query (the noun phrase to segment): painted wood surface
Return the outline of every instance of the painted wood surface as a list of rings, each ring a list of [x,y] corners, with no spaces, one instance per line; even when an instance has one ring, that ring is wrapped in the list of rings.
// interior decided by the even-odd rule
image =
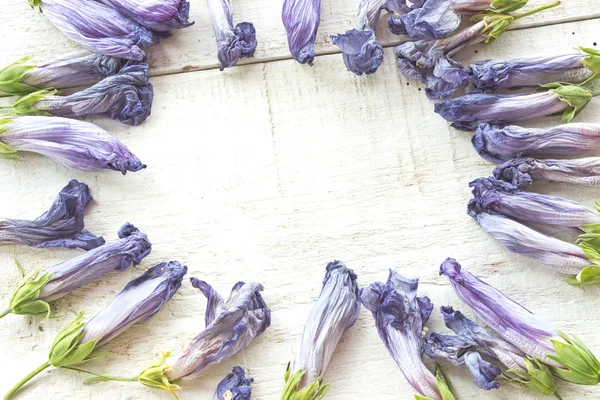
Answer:
[[[214,70],[153,77],[156,95],[152,115],[141,127],[127,127],[102,118],[89,119],[118,136],[150,167],[144,171],[123,176],[115,172],[87,173],[67,170],[35,155],[16,161],[0,160],[0,209],[4,217],[33,218],[42,213],[72,177],[89,184],[95,201],[86,214],[86,228],[111,240],[122,223],[129,221],[148,234],[154,249],[139,267],[112,273],[57,302],[55,309],[59,318],[44,322],[12,315],[0,320],[0,393],[44,360],[57,331],[81,310],[91,317],[129,280],[156,263],[176,258],[189,267],[189,275],[205,279],[225,294],[237,280],[260,281],[265,285],[264,297],[272,312],[272,326],[248,348],[233,358],[183,382],[182,399],[209,399],[218,383],[235,365],[243,365],[255,379],[254,399],[278,399],[287,362],[293,359],[307,315],[318,296],[326,262],[340,258],[356,271],[361,286],[386,278],[388,267],[421,280],[420,293],[429,296],[436,306],[429,329],[446,332],[436,307],[450,304],[473,316],[438,273],[439,264],[449,255],[456,258],[468,269],[563,330],[577,335],[600,354],[599,288],[576,289],[563,283],[559,275],[511,254],[483,232],[464,210],[470,195],[468,181],[491,173],[493,166],[479,158],[470,145],[470,134],[453,130],[434,112],[421,87],[400,77],[390,47],[379,73],[364,79],[346,72],[340,55],[320,55],[312,69],[290,60],[259,63],[233,68],[224,73]],[[157,359],[161,350],[179,353],[203,326],[204,297],[187,283],[163,310],[144,324],[131,328],[105,347],[112,355],[86,365],[87,369],[123,376],[133,375]],[[412,395],[378,337],[371,315],[363,309],[355,326],[343,338],[324,377],[332,386],[327,399],[412,399]],[[590,46],[599,38],[599,19],[512,31],[492,46],[473,48],[461,61],[569,51],[579,44]],[[82,386],[83,374],[54,370],[40,376],[20,394],[20,399],[168,399],[170,395],[123,382]],[[157,71],[177,71],[188,65],[215,65],[212,39],[201,4],[194,4],[197,27],[180,33],[153,56]],[[8,30],[3,29],[3,57],[25,51],[5,38],[18,39],[49,56],[55,47],[70,47],[41,17],[36,24],[25,23],[26,4],[9,1]],[[6,302],[18,279],[12,260],[16,256],[28,271],[49,266],[80,253],[75,250],[48,250],[2,245],[0,259],[5,278],[0,286],[0,301]],[[237,20],[251,20],[273,33],[271,42],[264,40],[258,58],[285,57],[285,42],[276,10],[259,3],[246,10],[236,3]],[[543,399],[509,386],[489,393],[475,388],[464,368],[445,367],[459,399]],[[592,206],[599,189],[543,184],[534,190],[565,196]],[[353,4],[341,18],[334,3],[324,3],[324,30],[318,40],[351,24]],[[560,392],[565,400],[600,398],[600,388],[560,384]],[[571,1],[555,14],[557,21],[584,16],[588,2]],[[579,121],[599,122],[600,103],[594,100],[580,116]],[[537,125],[557,124],[558,118],[548,118]],[[191,43],[211,43],[194,50]],[[337,26],[325,21],[336,14]]]

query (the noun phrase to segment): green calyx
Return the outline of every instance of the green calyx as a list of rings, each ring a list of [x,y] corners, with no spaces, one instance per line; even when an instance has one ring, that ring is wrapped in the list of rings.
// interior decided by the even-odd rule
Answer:
[[[53,366],[58,367],[67,367],[87,361],[95,357],[90,357],[96,346],[97,341],[96,339],[83,343],[79,343],[84,336],[83,327],[85,323],[82,312],[75,319],[60,332],[51,347],[48,358],[49,363]]]
[[[562,123],[569,123],[581,112],[592,99],[593,95],[591,91],[583,86],[571,84],[566,84],[558,82],[541,85],[541,87],[547,89],[552,93],[558,96],[560,100],[566,103],[570,106],[563,114],[562,119]]]
[[[521,387],[546,396],[554,395],[558,398],[561,398],[556,392],[556,383],[549,367],[545,365],[534,357],[529,357],[524,359],[526,371],[520,370],[508,370],[504,375],[504,379],[513,385]]]
[[[16,156],[18,152],[14,150],[0,141],[0,157],[12,157]],[[1,139],[1,134],[5,132],[7,128],[6,128],[8,124],[10,124],[13,120],[13,118],[0,118],[0,137]]]
[[[21,315],[28,315],[49,318],[51,310],[49,304],[41,300],[37,300],[42,289],[52,277],[52,273],[41,273],[37,271],[29,274],[23,278],[9,301],[9,305],[8,309],[10,313]]]
[[[29,71],[36,67],[32,65],[26,65],[26,62],[30,60],[33,56],[26,56],[0,69],[0,92],[9,95],[24,95],[38,90],[38,88],[22,83],[28,76]]]
[[[495,13],[504,13],[513,12],[525,6],[528,2],[528,0],[494,0],[491,4],[487,11]]]
[[[584,385],[597,385],[600,381],[600,363],[593,353],[587,347],[583,342],[573,335],[568,335],[559,331],[560,336],[564,341],[551,340],[557,355],[548,355],[548,357],[564,366],[564,368],[560,368],[552,367],[552,372],[559,378],[572,383]]]
[[[164,373],[171,367],[165,363],[167,359],[171,355],[170,351],[162,354],[162,358],[158,361],[140,373],[137,379],[141,383],[146,386],[151,388],[168,391],[178,400],[178,395],[174,392],[181,389],[178,385],[171,383]]]
[[[585,255],[592,265],[581,270],[576,276],[569,277],[565,280],[571,285],[580,286],[600,283],[600,224],[587,224],[580,227],[585,231],[578,238],[577,243],[582,249]],[[600,210],[600,203],[596,202],[596,208]]]
[[[309,385],[298,391],[298,385],[306,371],[299,370],[292,374],[290,364],[288,364],[284,378],[284,388],[281,396],[281,400],[320,400],[324,398],[329,388],[329,384],[322,384],[322,378],[320,377]]]
[[[16,115],[23,116],[32,116],[36,115],[41,116],[51,116],[52,114],[48,113],[38,106],[35,106],[37,102],[55,94],[58,92],[54,89],[42,89],[24,96],[20,98],[14,103],[12,107],[13,111]]]
[[[443,400],[455,400],[455,397],[452,392],[450,388],[450,383],[440,367],[436,364],[436,382],[441,396]],[[416,400],[433,400],[431,398],[415,394],[414,396]]]
[[[582,65],[594,73],[592,76],[581,84],[586,84],[600,77],[600,51],[593,49],[589,48],[585,48],[580,46],[579,50],[589,55],[582,60]]]

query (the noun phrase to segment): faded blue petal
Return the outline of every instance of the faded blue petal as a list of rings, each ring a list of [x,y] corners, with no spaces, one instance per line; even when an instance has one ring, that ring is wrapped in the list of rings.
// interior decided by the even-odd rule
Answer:
[[[561,160],[553,159],[547,159],[543,160],[531,158],[518,158],[510,160],[494,169],[494,176],[498,179],[503,180],[521,188],[525,188],[529,186],[534,182],[561,182],[585,185],[596,185],[600,183],[600,157],[588,157],[586,158]]]
[[[416,394],[436,400],[442,399],[436,383],[436,379],[423,363],[421,359],[422,345],[422,333],[425,321],[423,317],[428,317],[431,311],[431,303],[427,300],[417,298],[418,281],[405,278],[390,269],[390,274],[386,283],[375,282],[360,290],[361,303],[372,312],[379,335],[403,375]],[[422,310],[421,306],[425,306],[426,311]]]
[[[432,100],[444,99],[455,93],[459,88],[466,87],[468,84],[470,79],[468,73],[461,64],[449,58],[441,57],[436,62],[433,71],[427,74],[427,87],[425,90],[427,97]]]
[[[403,14],[409,12],[413,8],[407,4],[406,0],[388,0],[382,5],[382,9],[383,9],[391,13]],[[420,0],[418,1],[424,2],[424,0]]]
[[[95,280],[101,276],[113,270],[125,270],[132,264],[139,264],[143,258],[151,252],[151,244],[148,240],[146,235],[127,222],[119,231],[119,240],[98,247],[72,259],[46,269],[45,272],[51,273],[52,277],[41,290],[38,299],[47,302],[54,301],[83,286]]]
[[[375,32],[378,22],[380,18],[382,7],[385,1],[386,0],[361,0],[359,6],[357,14],[357,18],[356,29],[361,30],[369,30]]]
[[[290,52],[293,57],[300,63],[312,66],[315,54],[313,47],[316,39],[316,35],[320,22],[320,16],[321,0],[284,0],[282,14],[283,23],[286,30]]]
[[[231,374],[229,374],[219,383],[212,400],[251,400],[252,387],[251,386],[254,380],[253,378],[246,378],[244,369],[238,366],[234,366]]]
[[[122,291],[117,294],[103,309],[86,323],[83,328],[83,336],[79,343],[85,343],[94,339],[98,340],[96,346],[100,346],[106,343],[133,325],[142,322],[157,313],[162,307],[177,291],[181,285],[183,277],[187,271],[187,267],[176,261],[171,261],[158,264],[148,270],[137,278],[129,282]]]
[[[185,28],[194,24],[194,22],[189,22],[189,17],[190,3],[185,0],[99,0],[104,4],[117,10],[124,15],[137,22],[141,25],[154,31],[163,32],[167,32],[173,29]]]
[[[473,145],[481,157],[498,164],[517,157],[554,154],[559,155],[571,155],[580,154],[600,147],[600,124],[578,123],[570,123],[548,128],[524,128],[517,126],[507,126],[503,128],[488,124],[480,124],[472,140]]]
[[[83,170],[91,170],[108,169],[120,171],[124,174],[128,171],[136,172],[146,167],[124,144],[101,128],[88,122],[58,117],[32,116],[24,116],[16,118],[0,120],[0,127],[4,122],[4,131],[0,136],[0,142],[17,152],[21,151],[41,154],[66,167]]]
[[[356,29],[352,29],[343,34],[331,36],[333,44],[337,46],[341,49],[344,62],[348,70],[358,75],[375,73],[383,60],[383,48],[377,43],[374,32],[369,30],[361,31]]]
[[[32,104],[35,109],[44,111],[56,116],[65,117],[78,117],[96,114],[101,114],[125,124],[136,126],[140,124],[150,115],[153,97],[153,88],[149,81],[149,73],[147,64],[141,64],[124,67],[118,74],[108,77],[91,87],[68,96],[48,96]],[[14,106],[18,111],[18,102],[27,102],[27,97],[19,100]]]
[[[49,20],[69,38],[76,41],[93,52],[133,60],[144,60],[145,54],[142,48],[158,43],[158,39],[151,31],[126,17],[114,9],[94,1],[82,0],[39,0],[40,8]]]
[[[577,245],[560,240],[537,231],[507,217],[478,210],[476,202],[472,200],[469,204],[469,213],[478,223],[483,230],[499,241],[510,251],[535,261],[564,274],[576,275],[584,268],[590,265],[590,261],[586,257],[582,249]]]
[[[447,37],[451,33],[459,27],[461,22],[461,16],[453,10],[454,0],[427,0],[422,7],[400,16],[400,20],[404,26],[408,36],[412,39],[421,40],[433,40]]]
[[[291,370],[296,371],[300,370],[306,371],[298,385],[299,390],[309,385],[323,375],[339,341],[344,333],[353,326],[360,312],[360,302],[355,273],[338,260],[328,263],[321,292],[309,315],[304,329],[300,346]]]
[[[225,68],[232,67],[238,62],[239,58],[252,57],[257,45],[255,28],[252,23],[247,22],[239,23],[234,29],[233,22],[233,12],[230,0],[208,0],[208,3],[213,29],[217,43],[219,66],[221,71]]]
[[[465,365],[469,368],[475,384],[480,388],[486,390],[497,389],[501,386],[495,379],[501,374],[501,370],[481,358],[480,354],[476,352],[468,352],[465,356]]]
[[[533,223],[578,228],[586,224],[600,223],[600,215],[577,202],[554,196],[522,191],[512,184],[493,178],[480,178],[472,181],[469,185],[472,189],[474,203],[471,205],[481,212],[488,212],[497,213],[517,219]]]
[[[49,210],[34,220],[6,219],[0,219],[0,243],[7,242],[45,248],[52,247],[80,248],[90,250],[104,244],[105,240],[84,229],[84,213],[85,209],[92,199],[87,185],[76,180],[71,180],[59,193]]]
[[[205,282],[191,277],[192,285],[202,291],[208,297],[210,313],[207,309],[206,322],[210,321],[209,325],[192,340],[184,354],[171,364],[172,368],[166,371],[167,378],[172,382],[179,379],[199,372],[208,365],[221,362],[231,357],[248,346],[253,340],[270,326],[271,316],[269,310],[259,292],[263,290],[262,284],[238,282],[233,288],[229,298],[224,306],[220,304],[213,289]]]

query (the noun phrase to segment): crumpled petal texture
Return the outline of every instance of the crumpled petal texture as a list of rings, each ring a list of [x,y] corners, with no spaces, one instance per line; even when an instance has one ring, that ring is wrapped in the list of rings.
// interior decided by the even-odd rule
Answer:
[[[315,53],[313,48],[316,40],[316,35],[320,22],[320,18],[321,0],[284,0],[282,14],[283,23],[286,30],[288,40],[288,44],[291,55],[300,63],[312,66],[314,61]]]
[[[97,347],[108,342],[133,325],[144,321],[158,312],[171,297],[175,294],[181,285],[183,277],[187,271],[187,267],[175,261],[161,263],[154,266],[137,278],[129,282],[122,291],[117,294],[103,309],[86,323],[83,328],[84,335],[80,341],[82,344],[97,338]]]
[[[399,16],[400,21],[394,20],[402,24],[406,33],[411,39],[422,40],[433,40],[447,37],[451,33],[459,27],[461,22],[461,16],[453,10],[454,0],[427,0],[422,7],[413,10],[406,14]],[[397,26],[396,29],[401,29]]]
[[[369,30],[361,31],[356,29],[352,29],[343,34],[336,35],[332,36],[332,42],[341,49],[344,62],[348,70],[359,76],[363,74],[371,74],[376,72],[383,59],[383,48],[378,43],[375,38],[375,33]]]
[[[7,242],[27,245],[33,247],[47,248],[52,247],[79,248],[90,250],[104,244],[105,240],[84,229],[84,213],[85,209],[92,199],[87,185],[76,180],[71,180],[60,192],[50,208],[43,214],[34,220],[8,219],[0,219],[0,243]]]
[[[234,366],[231,374],[229,374],[218,384],[217,389],[212,399],[213,400],[221,400],[225,399],[234,400],[251,400],[252,389],[251,385],[254,380],[253,378],[246,378],[244,369],[238,366]]]
[[[589,186],[600,184],[600,157],[585,157],[587,158],[569,159],[562,160],[554,159],[547,159],[543,160],[531,158],[518,158],[510,160],[495,168],[493,173],[496,178],[512,184],[520,188],[525,188],[536,182],[562,182],[574,184],[591,185]]]
[[[194,24],[194,22],[189,22],[189,17],[190,3],[186,0],[99,0],[104,4],[113,8],[143,26],[157,32],[168,32],[172,29],[186,28]]]

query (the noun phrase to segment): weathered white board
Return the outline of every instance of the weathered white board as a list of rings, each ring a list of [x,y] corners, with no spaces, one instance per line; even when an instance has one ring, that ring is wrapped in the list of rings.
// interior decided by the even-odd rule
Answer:
[[[86,173],[64,169],[41,157],[28,156],[17,162],[0,160],[0,215],[32,219],[46,209],[61,188],[74,177],[90,185],[95,201],[86,214],[87,228],[111,241],[122,222],[130,221],[148,234],[154,249],[139,267],[109,274],[56,303],[55,311],[61,318],[43,322],[10,315],[0,321],[0,393],[44,361],[56,332],[81,310],[91,317],[129,280],[156,263],[176,258],[189,267],[189,274],[208,281],[225,294],[237,280],[260,281],[265,285],[264,297],[272,312],[272,326],[249,347],[233,358],[183,382],[182,399],[209,399],[218,383],[235,365],[243,365],[256,380],[253,393],[256,400],[278,399],[287,362],[293,358],[307,316],[318,295],[327,261],[340,258],[358,273],[360,286],[386,278],[388,267],[421,280],[420,294],[429,295],[436,306],[429,328],[446,333],[437,307],[450,304],[472,316],[438,272],[439,263],[451,255],[467,268],[563,330],[577,335],[600,355],[600,288],[570,288],[557,274],[511,254],[482,231],[465,212],[469,180],[491,174],[492,165],[480,159],[470,145],[470,134],[449,129],[417,85],[400,77],[388,48],[385,61],[378,73],[365,79],[346,73],[340,55],[320,55],[312,69],[290,60],[254,64],[231,69],[225,75],[214,69],[152,78],[156,93],[152,116],[140,127],[127,127],[102,118],[91,119],[123,140],[148,166],[147,170],[123,176],[115,172]],[[104,347],[114,354],[84,366],[88,369],[115,375],[131,376],[157,359],[161,350],[179,353],[203,327],[204,297],[186,282],[164,309],[146,323],[132,328]],[[343,338],[324,377],[332,384],[328,400],[410,400],[413,396],[378,337],[370,313],[363,309],[355,326]],[[592,45],[598,36],[598,19],[509,32],[494,45],[471,50],[466,58],[497,58],[549,52],[565,52],[580,44]],[[23,390],[17,399],[168,399],[170,395],[153,391],[128,382],[82,386],[83,374],[55,370],[42,374]],[[20,246],[1,246],[0,263],[5,278],[0,286],[0,302],[6,302],[18,280],[12,259],[15,255],[28,271],[50,265],[80,254],[75,250],[32,249]],[[474,387],[465,369],[445,366],[459,400],[543,399],[510,386],[488,393]],[[545,184],[535,190],[569,197],[592,206],[600,189]],[[564,400],[600,399],[600,388],[559,384]],[[578,120],[599,122],[600,100],[594,99]],[[188,53],[172,42],[167,51],[186,57]],[[16,24],[9,36],[20,37],[24,30]],[[555,117],[538,123],[557,124]]]

